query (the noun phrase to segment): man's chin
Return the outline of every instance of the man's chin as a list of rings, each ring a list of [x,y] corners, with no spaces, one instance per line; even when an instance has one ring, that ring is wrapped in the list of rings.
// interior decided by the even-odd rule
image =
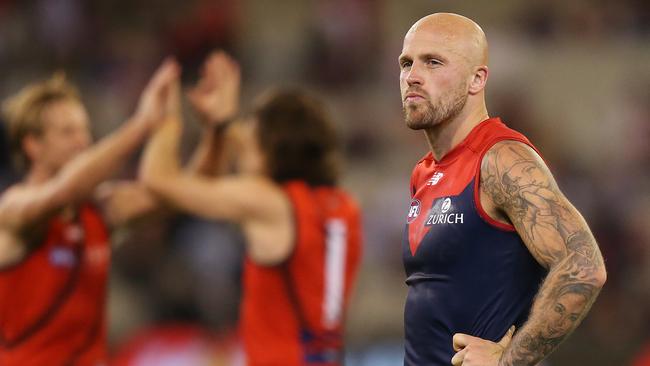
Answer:
[[[412,130],[421,130],[426,128],[427,126],[420,121],[413,121],[407,120],[406,123],[407,127],[411,129]]]
[[[404,115],[406,124],[409,128],[414,130],[418,130],[430,127],[432,121],[431,110],[424,105],[417,103],[410,103],[404,106]]]
[[[405,120],[407,127],[413,130],[419,130],[427,128],[432,127],[433,124],[430,118],[424,114],[420,113],[415,114],[407,114]]]

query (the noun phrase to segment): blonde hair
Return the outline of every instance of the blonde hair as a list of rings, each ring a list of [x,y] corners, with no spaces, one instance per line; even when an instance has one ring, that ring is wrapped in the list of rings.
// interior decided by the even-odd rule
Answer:
[[[80,101],[79,94],[75,86],[67,81],[64,73],[59,71],[47,80],[27,85],[16,94],[6,99],[2,105],[2,111],[7,124],[7,129],[13,161],[17,168],[22,169],[27,168],[30,162],[22,147],[22,142],[25,137],[31,135],[40,136],[43,131],[43,124],[41,116],[44,109],[53,102],[70,99]]]

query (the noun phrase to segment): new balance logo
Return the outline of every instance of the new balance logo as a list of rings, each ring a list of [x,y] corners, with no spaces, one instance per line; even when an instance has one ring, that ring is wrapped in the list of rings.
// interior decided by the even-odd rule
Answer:
[[[432,186],[437,184],[444,175],[442,172],[437,172],[427,181],[426,185],[428,186]]]

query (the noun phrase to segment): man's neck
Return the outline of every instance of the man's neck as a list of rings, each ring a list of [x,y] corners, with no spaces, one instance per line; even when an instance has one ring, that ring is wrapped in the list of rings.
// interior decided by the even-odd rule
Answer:
[[[425,129],[424,132],[435,160],[439,161],[449,152],[462,141],[463,141],[473,128],[481,122],[489,118],[486,108],[483,106],[468,112],[465,109],[451,120],[443,121],[431,128]]]

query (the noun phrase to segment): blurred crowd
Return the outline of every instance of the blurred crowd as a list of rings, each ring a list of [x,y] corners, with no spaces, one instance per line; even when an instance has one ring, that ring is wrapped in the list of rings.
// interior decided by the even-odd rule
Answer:
[[[414,21],[432,12],[451,11],[466,15],[482,25],[490,43],[490,79],[488,83],[488,111],[527,136],[540,149],[566,195],[584,215],[599,242],[609,271],[609,281],[582,326],[550,359],[547,365],[630,365],[650,342],[650,66],[650,2],[630,0],[499,2],[452,1],[328,0],[241,0],[136,1],[116,0],[0,0],[0,98],[4,99],[28,82],[44,79],[60,68],[78,85],[91,116],[96,137],[115,129],[132,110],[147,78],[165,55],[174,54],[182,64],[185,85],[194,84],[200,61],[215,47],[230,51],[243,65],[245,107],[258,93],[271,86],[298,86],[324,98],[339,128],[346,150],[345,186],[355,193],[364,211],[366,251],[349,319],[348,340],[351,365],[401,365],[402,311],[406,289],[401,261],[401,240],[407,206],[409,171],[427,148],[424,137],[405,128],[401,114],[397,61],[403,36]],[[235,355],[237,346],[230,346],[236,329],[242,237],[235,226],[169,214],[146,218],[116,230],[109,300],[112,349],[127,349],[124,344],[149,330],[174,325],[195,327]],[[0,183],[5,185],[18,177],[10,168],[5,139],[1,139]],[[188,152],[197,139],[198,125],[188,113],[188,133],[184,141]],[[118,178],[133,178],[139,162],[135,158]]]

